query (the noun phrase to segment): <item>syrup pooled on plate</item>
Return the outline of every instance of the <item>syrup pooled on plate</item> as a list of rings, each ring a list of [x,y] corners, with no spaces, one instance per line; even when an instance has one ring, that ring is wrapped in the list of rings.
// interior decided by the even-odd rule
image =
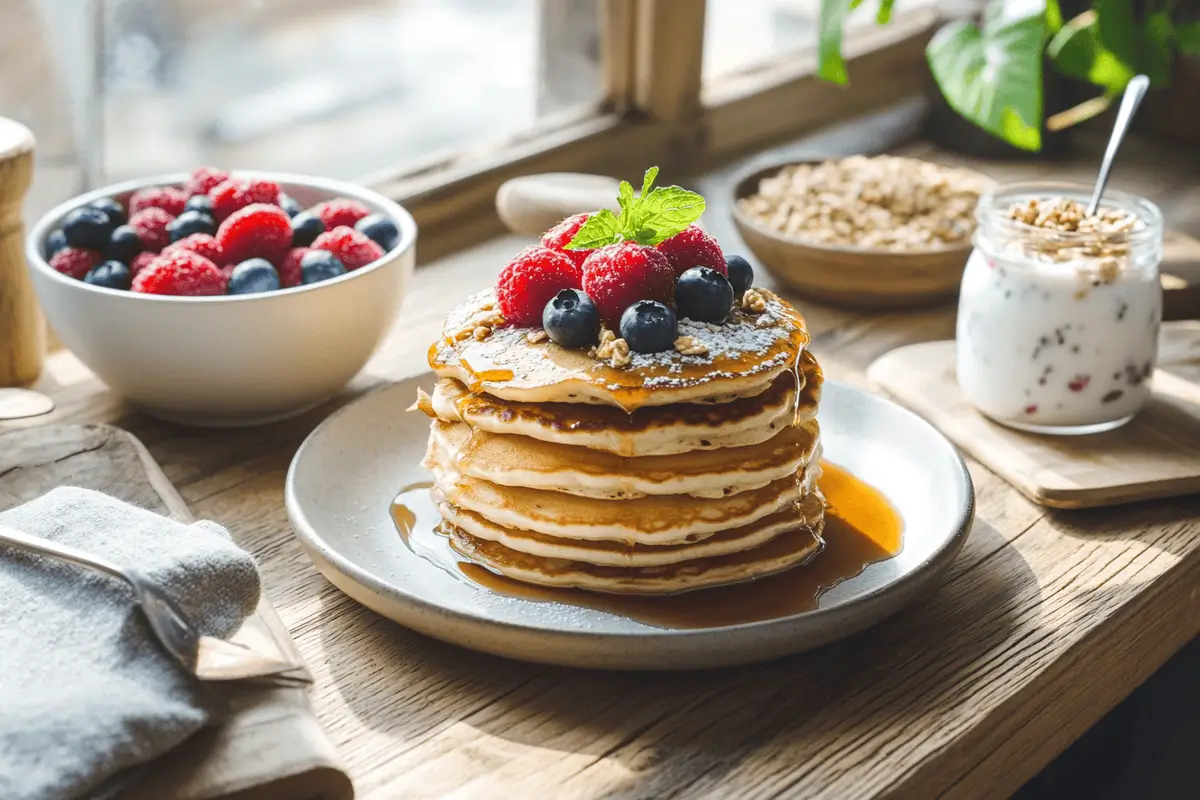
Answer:
[[[902,548],[903,522],[898,512],[880,492],[835,464],[823,462],[819,484],[828,502],[823,536],[825,548],[803,565],[776,574],[733,585],[664,596],[623,595],[541,587],[501,576],[478,564],[464,560],[434,528],[443,521],[429,495],[429,484],[419,484],[405,488],[392,503],[392,517],[411,550],[455,575],[496,593],[535,601],[554,602],[597,609],[661,628],[689,629],[728,626],[783,617],[816,609],[822,595],[837,585],[862,573],[867,567],[896,556]]]

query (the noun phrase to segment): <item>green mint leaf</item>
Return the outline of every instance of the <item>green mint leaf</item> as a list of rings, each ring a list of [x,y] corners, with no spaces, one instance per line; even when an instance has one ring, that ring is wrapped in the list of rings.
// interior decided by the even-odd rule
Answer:
[[[642,198],[651,193],[651,187],[659,172],[659,168],[655,166],[648,169],[645,174],[641,194]]]
[[[705,200],[700,194],[676,186],[659,187],[640,199],[637,231],[651,231],[654,237],[646,244],[655,245],[681,232],[701,217],[705,209]]]
[[[622,223],[610,209],[602,209],[588,218],[564,249],[571,250],[592,250],[622,240]]]
[[[657,238],[658,232],[652,228],[640,228],[631,236],[632,240],[641,245],[652,246],[663,240]]]
[[[627,181],[621,181],[619,188],[619,195],[618,199],[621,210],[621,220],[628,219],[636,202],[631,184]]]

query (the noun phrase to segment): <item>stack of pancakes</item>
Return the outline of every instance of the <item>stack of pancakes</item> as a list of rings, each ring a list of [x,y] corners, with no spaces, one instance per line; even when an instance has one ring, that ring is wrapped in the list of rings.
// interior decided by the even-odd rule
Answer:
[[[425,464],[435,478],[434,498],[444,519],[440,529],[459,554],[505,576],[533,584],[621,593],[671,593],[743,581],[796,566],[820,551],[825,503],[818,489],[820,446],[816,416],[822,378],[819,367],[805,349],[808,339],[802,317],[787,303],[766,291],[758,313],[737,308],[721,326],[681,319],[679,334],[690,338],[692,353],[632,354],[632,362],[618,367],[587,353],[562,349],[529,328],[499,327],[479,335],[480,323],[494,317],[495,297],[490,290],[470,298],[448,317],[442,338],[431,347],[428,360],[440,378],[431,395],[423,393],[416,406],[433,418]]]

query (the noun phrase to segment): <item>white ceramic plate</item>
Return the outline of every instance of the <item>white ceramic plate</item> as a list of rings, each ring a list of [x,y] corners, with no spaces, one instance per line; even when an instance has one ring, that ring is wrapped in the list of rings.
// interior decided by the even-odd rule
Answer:
[[[820,411],[824,456],[883,492],[903,516],[905,529],[902,552],[825,592],[815,610],[763,621],[719,627],[676,629],[657,627],[595,609],[500,594],[463,579],[411,551],[398,534],[390,517],[390,503],[401,487],[430,479],[420,464],[427,443],[428,419],[418,412],[406,412],[420,386],[432,388],[434,377],[429,373],[376,391],[333,414],[311,434],[296,454],[287,477],[285,504],[296,533],[317,568],[338,588],[367,607],[412,629],[461,646],[523,660],[574,666],[621,669],[690,669],[745,664],[803,651],[855,633],[879,621],[920,596],[957,555],[970,529],[974,507],[973,486],[958,451],[930,425],[892,402],[833,381],[826,381]]]

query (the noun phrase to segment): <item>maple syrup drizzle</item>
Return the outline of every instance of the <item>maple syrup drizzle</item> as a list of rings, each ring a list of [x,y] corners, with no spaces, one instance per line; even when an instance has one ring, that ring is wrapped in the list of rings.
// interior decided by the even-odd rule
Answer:
[[[404,488],[392,505],[392,516],[410,548],[453,574],[488,589],[512,597],[593,608],[662,628],[697,628],[726,626],[778,618],[816,609],[822,595],[839,584],[862,573],[868,567],[896,556],[902,549],[903,521],[889,501],[877,490],[835,464],[822,462],[823,475],[818,483],[828,502],[823,536],[825,549],[805,564],[777,574],[734,585],[667,596],[630,596],[536,586],[501,576],[476,563],[466,561],[436,529],[442,521],[424,483]]]

